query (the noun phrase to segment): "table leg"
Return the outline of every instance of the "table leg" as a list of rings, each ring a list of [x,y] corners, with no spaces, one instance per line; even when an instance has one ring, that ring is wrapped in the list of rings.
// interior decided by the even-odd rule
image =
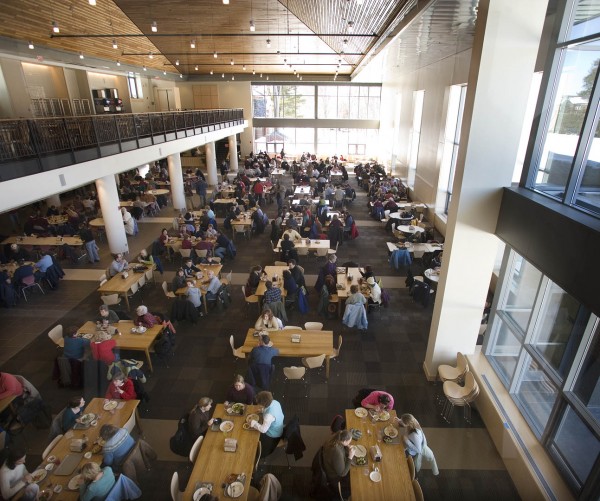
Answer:
[[[204,312],[206,315],[208,314],[207,303],[206,295],[204,295],[203,298],[203,306]]]
[[[139,405],[135,410],[135,414],[136,424],[138,428],[139,432],[142,437],[144,436],[143,431],[143,429],[141,423],[141,418],[139,412]]]
[[[128,312],[130,309],[130,305],[129,301],[128,294],[126,291],[123,295]]]
[[[148,347],[147,349],[146,347],[145,351],[149,368],[150,372],[153,372],[153,368],[150,353]]]
[[[330,371],[330,357],[328,354],[326,357],[326,379],[329,379]]]

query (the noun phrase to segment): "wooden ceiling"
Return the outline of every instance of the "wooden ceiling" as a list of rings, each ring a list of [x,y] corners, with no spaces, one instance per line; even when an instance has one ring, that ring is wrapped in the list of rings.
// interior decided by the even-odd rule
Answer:
[[[25,42],[32,41],[34,45],[112,61],[190,76],[224,73],[230,75],[259,73],[294,76],[294,69],[299,75],[334,76],[337,70],[341,76],[349,76],[408,4],[424,3],[413,0],[230,0],[230,5],[224,5],[222,0],[96,0],[96,5],[90,5],[88,0],[3,0],[0,12],[0,36]],[[58,22],[60,33],[52,34],[52,21]],[[150,31],[153,20],[157,25],[157,33]],[[256,28],[254,32],[249,30],[252,19]],[[113,48],[113,39],[119,47]]]

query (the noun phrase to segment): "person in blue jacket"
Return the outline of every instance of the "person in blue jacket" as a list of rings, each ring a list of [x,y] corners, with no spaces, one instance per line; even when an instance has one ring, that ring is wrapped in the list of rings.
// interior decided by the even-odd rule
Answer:
[[[263,407],[263,423],[261,424],[255,420],[250,421],[250,427],[257,430],[261,433],[260,439],[262,451],[261,457],[265,457],[269,455],[274,451],[283,435],[284,425],[284,415],[280,403],[273,399],[272,393],[268,391],[260,391],[255,398],[257,404]]]

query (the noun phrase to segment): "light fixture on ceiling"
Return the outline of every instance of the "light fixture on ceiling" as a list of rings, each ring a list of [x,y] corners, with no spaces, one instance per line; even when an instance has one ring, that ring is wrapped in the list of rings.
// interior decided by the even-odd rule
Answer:
[[[181,74],[180,73],[180,78],[183,79],[183,75]]]
[[[243,66],[243,70],[246,70],[246,66],[245,63]]]
[[[157,22],[155,21],[153,21],[151,25],[151,31],[155,33],[158,31],[157,26]]]
[[[32,50],[34,49],[34,45],[33,41],[29,41],[28,46],[28,48]]]
[[[276,56],[281,56],[280,50],[277,50],[276,54],[278,55]]]
[[[167,76],[165,75],[167,74],[165,70],[163,70],[163,75]]]
[[[267,74],[266,78],[267,82],[269,80],[269,76]]]
[[[284,58],[283,63],[285,66],[287,63],[287,59]]]
[[[343,48],[347,48],[348,44],[348,40],[346,39],[344,39],[343,42]]]
[[[191,40],[190,44],[190,48],[193,49],[197,48],[196,47],[196,42],[195,40]]]
[[[252,71],[253,75],[257,74],[256,73],[254,68]]]
[[[79,54],[79,58],[82,59],[84,59],[84,55],[81,51]]]
[[[213,76],[214,72],[211,68],[210,73],[211,76],[212,74]]]
[[[215,59],[219,56],[218,55],[216,51],[214,51],[213,56]]]
[[[226,77],[225,76],[224,72],[223,74],[222,72],[222,78]]]
[[[94,6],[96,5],[96,0],[89,0],[89,5]]]
[[[234,63],[233,57],[230,61],[230,65],[232,65],[233,67]]]
[[[267,48],[270,48],[271,46],[271,41],[272,40],[268,39],[266,41]]]
[[[263,74],[261,72],[259,76],[261,77],[259,78],[263,78]]]
[[[362,5],[363,4],[363,0],[356,0],[356,2],[358,5]]]
[[[117,50],[118,46],[116,39],[113,39],[112,42],[112,48]]]
[[[177,67],[180,63],[179,59],[177,59],[175,63],[175,64]]]
[[[348,21],[348,32],[351,33],[353,32],[354,26],[354,22],[352,21]]]
[[[293,69],[293,73],[296,74],[296,69]]]
[[[223,0],[223,4],[225,5],[229,5],[229,0]]]
[[[300,78],[301,82],[303,78],[302,77],[301,75]]]
[[[54,21],[52,21],[52,31],[55,33],[60,33],[60,29],[59,28],[58,22]]]
[[[255,26],[254,21],[252,18],[249,23],[249,28],[251,32],[254,32],[255,30]]]
[[[150,52],[148,57],[150,58],[148,59],[153,59],[154,57],[154,56],[153,52]]]
[[[147,68],[144,64],[143,69],[143,71],[147,71]]]
[[[194,67],[195,71],[198,71],[199,68],[198,65],[195,65],[195,69]]]
[[[121,64],[119,60],[116,61],[117,66],[121,66]]]
[[[236,80],[235,79],[235,77],[233,74],[232,76],[232,81]]]

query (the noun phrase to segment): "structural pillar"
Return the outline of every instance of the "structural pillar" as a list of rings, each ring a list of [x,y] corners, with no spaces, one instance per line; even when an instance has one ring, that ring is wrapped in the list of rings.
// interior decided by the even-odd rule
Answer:
[[[479,3],[457,163],[448,217],[446,239],[424,367],[428,379],[435,379],[438,365],[445,363],[455,363],[457,351],[468,354],[475,352],[477,337],[496,257],[498,240],[494,234],[502,196],[502,187],[510,186],[518,149],[526,107],[544,22],[548,0],[533,0],[526,2],[507,2],[503,0],[483,0]]]
[[[121,253],[129,253],[128,244],[125,229],[121,212],[119,208],[119,195],[114,175],[109,175],[96,180],[96,188],[101,209],[110,252],[114,254]]]
[[[174,209],[179,210],[186,210],[186,205],[184,185],[183,177],[180,154],[176,153],[177,154],[168,155],[167,159],[169,174],[169,179],[171,187],[171,195]]]
[[[145,177],[148,172],[150,171],[150,166],[149,164],[145,164],[138,167],[139,174],[141,177]]]
[[[228,136],[229,156],[229,172],[237,172],[239,167],[238,166],[237,138],[236,135]]]
[[[212,186],[216,186],[218,183],[217,167],[216,163],[216,159],[215,142],[209,142],[205,144],[206,161],[207,169],[207,178],[208,185]]]
[[[54,206],[58,208],[62,207],[61,206],[60,194],[54,194],[46,199],[46,205],[49,207]]]

